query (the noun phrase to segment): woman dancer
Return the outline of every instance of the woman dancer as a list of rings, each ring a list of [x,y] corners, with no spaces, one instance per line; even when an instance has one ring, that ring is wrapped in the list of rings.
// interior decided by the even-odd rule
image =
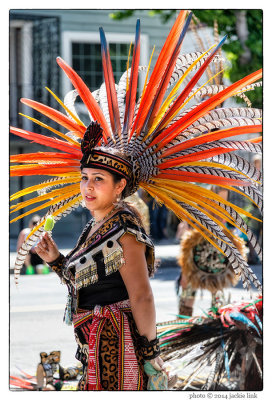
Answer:
[[[128,177],[125,173],[121,174],[112,168],[112,160],[124,165],[129,173],[129,163],[116,154],[113,150],[107,152],[96,149],[90,154],[84,153],[81,163],[81,179],[80,188],[86,207],[90,210],[93,217],[84,230],[77,245],[67,257],[60,254],[56,244],[47,232],[36,247],[37,253],[45,260],[69,287],[69,309],[65,310],[73,319],[78,347],[77,357],[84,365],[84,374],[79,386],[83,390],[93,389],[116,390],[140,390],[146,388],[147,377],[144,371],[144,359],[152,360],[152,364],[157,367],[162,365],[156,333],[156,323],[154,301],[148,277],[154,270],[154,250],[153,245],[144,230],[139,214],[130,206],[120,199],[125,196]],[[93,122],[85,135],[85,143],[92,132],[101,128]],[[95,160],[97,154],[104,155],[101,164]]]

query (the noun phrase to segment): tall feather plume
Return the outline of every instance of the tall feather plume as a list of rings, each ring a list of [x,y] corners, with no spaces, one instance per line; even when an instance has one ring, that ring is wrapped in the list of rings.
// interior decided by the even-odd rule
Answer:
[[[187,12],[183,10],[179,14],[170,32],[160,53],[157,61],[155,65],[147,86],[143,96],[141,100],[140,107],[133,125],[131,131],[131,136],[133,133],[135,129],[138,135],[141,131],[147,115],[154,96],[161,80],[166,67],[170,59],[172,53],[179,39],[183,24],[185,20]]]
[[[64,134],[48,125],[36,119],[21,113],[19,114],[35,123],[49,130],[54,133],[58,136],[63,138],[64,139],[69,142],[76,147],[80,147],[79,143],[68,135],[72,133],[70,132],[69,132],[66,134]],[[77,138],[74,134],[71,136],[75,137],[76,140]]]
[[[206,52],[195,52],[191,53],[183,54],[178,57],[176,65],[169,83],[169,87],[174,85],[194,62],[194,61],[198,60],[196,64],[194,66],[192,70],[198,69],[204,62],[205,60],[209,55],[210,54],[205,54]],[[220,62],[221,58],[219,55],[215,55],[215,56],[212,61],[212,62],[217,63],[216,64]],[[204,55],[203,58],[200,58],[201,55]]]
[[[198,81],[205,71],[207,67],[212,60],[216,53],[221,47],[225,41],[227,36],[225,36],[212,52],[209,56],[204,62],[203,64],[191,79],[177,99],[172,106],[164,116],[154,131],[152,135],[153,136],[167,124],[179,109],[189,94],[192,89]]]
[[[260,135],[259,137],[252,139],[242,141],[224,140],[219,140],[194,146],[193,148],[189,148],[173,154],[168,156],[165,161],[173,160],[173,161],[179,157],[183,157],[192,155],[195,160],[201,160],[203,155],[203,159],[208,157],[212,157],[207,150],[217,149],[217,155],[224,153],[230,152],[236,150],[241,150],[249,152],[260,153],[262,152],[262,145],[258,143],[260,142],[262,138]],[[167,145],[165,149],[169,149],[171,146]],[[142,156],[138,159],[142,160]],[[189,160],[183,161],[188,162]],[[161,155],[161,152],[158,153]],[[159,164],[157,161],[157,165]]]
[[[149,110],[145,121],[143,124],[142,131],[146,131],[151,127],[154,119],[157,114],[162,102],[164,96],[169,84],[170,79],[172,75],[176,62],[178,55],[179,55],[181,46],[184,38],[189,26],[192,17],[192,13],[190,13],[183,28],[176,46],[173,50],[171,57],[166,67],[155,95]]]
[[[115,87],[115,83],[109,51],[105,35],[103,28],[99,28],[101,45],[101,49],[102,63],[105,82],[107,95],[109,112],[112,130],[115,139],[121,135],[121,127],[119,110],[118,105],[117,96]]]
[[[130,131],[133,119],[136,101],[137,86],[138,80],[139,65],[140,57],[140,21],[138,18],[136,25],[135,43],[134,45],[132,62],[131,66],[129,86],[128,90],[126,94],[126,103],[123,129],[124,141],[127,142],[128,136],[129,131]]]
[[[224,165],[231,166],[238,169],[245,174],[250,178],[256,181],[258,181],[262,182],[262,172],[258,169],[255,167],[245,159],[241,157],[234,154],[226,153],[227,154],[223,154],[215,156],[210,159],[206,160],[209,161],[214,161]]]
[[[68,153],[76,155],[81,156],[81,152],[80,150],[69,143],[63,141],[55,138],[51,138],[44,135],[38,134],[18,128],[14,127],[10,127],[10,132],[16,135],[40,144],[42,144],[65,152]]]
[[[73,183],[80,182],[81,178],[82,177],[78,174],[74,177],[72,174],[67,177],[60,177],[58,176],[42,182],[42,183],[28,187],[24,189],[17,192],[10,196],[10,201],[12,201],[29,194],[35,192],[39,195],[43,193],[46,193],[49,188],[53,188],[55,186],[61,186],[69,183]]]
[[[14,205],[10,208],[12,209],[11,213],[16,212],[21,209],[29,206],[33,204],[38,202],[42,202],[49,199],[52,199],[61,195],[62,196],[69,194],[68,198],[69,196],[70,198],[70,192],[75,193],[79,192],[79,183],[75,183],[77,184],[72,184],[68,186],[52,190],[50,193],[46,193],[42,195],[40,195],[36,198],[29,199]]]
[[[250,134],[262,132],[262,124],[258,125],[254,125],[243,127],[245,126],[239,126],[227,129],[209,133],[202,135],[199,137],[187,140],[179,144],[180,145],[172,146],[170,149],[163,151],[160,157],[166,157],[174,154],[186,149],[191,148],[198,145],[211,142],[233,136],[246,134]]]
[[[105,142],[107,143],[107,138],[112,136],[111,135],[110,131],[103,114],[93,96],[91,92],[83,81],[75,71],[63,60],[59,57],[57,57],[57,61],[58,65],[62,68],[70,80],[77,91],[80,97],[93,117],[101,126],[103,130],[103,137]]]
[[[37,212],[53,205],[59,202],[64,201],[65,201],[72,196],[76,196],[79,194],[80,190],[79,188],[79,184],[74,185],[76,186],[70,185],[64,189],[65,188],[62,188],[58,190],[56,190],[57,194],[54,198],[53,196],[54,194],[50,197],[51,193],[47,193],[46,195],[39,196],[35,198],[33,202],[32,200],[27,201],[29,205],[35,203],[39,202],[40,197],[43,200],[50,199],[44,203],[43,204],[32,209],[18,216],[10,221],[11,223],[16,221],[26,216]],[[20,205],[16,208],[21,209]]]
[[[214,120],[210,122],[206,122],[202,124],[192,124],[192,126],[183,131],[181,135],[189,139],[193,137],[199,136],[213,131],[229,128],[237,126],[260,125],[261,121],[259,119],[247,118],[234,118],[230,117],[232,118]],[[180,141],[181,137],[178,135],[176,139]]]
[[[218,204],[230,214],[233,218],[238,226],[246,235],[254,250],[258,257],[262,260],[262,250],[260,245],[255,235],[241,217],[234,209],[234,208],[219,201],[218,200]],[[243,214],[244,210],[240,213]]]
[[[201,66],[203,62],[204,64],[204,59],[207,55],[211,49],[209,49],[204,53],[200,53],[200,56],[190,64],[183,74],[178,80],[164,101],[162,106],[157,114],[156,118],[155,118],[151,128],[149,129],[148,136],[150,136],[153,132],[161,120],[168,109],[173,105],[178,94],[178,91],[180,87],[183,82],[187,77],[187,76],[197,65],[200,61]],[[189,99],[188,96],[186,101],[182,106],[183,108],[186,104],[186,103],[190,101],[190,97]],[[144,142],[147,144],[149,144],[150,139],[150,138]],[[175,116],[173,116],[171,120],[173,120]]]
[[[150,185],[147,190],[164,203],[166,202],[175,213],[181,217],[196,229],[201,232],[203,236],[221,252],[227,256],[235,272],[241,276],[245,288],[250,289],[250,281],[252,281],[257,288],[261,289],[261,285],[256,276],[249,267],[241,255],[227,236],[222,231],[217,223],[213,221],[214,218],[188,204],[181,201],[175,201],[179,196],[174,189],[171,195],[172,199],[168,199],[167,190],[163,187]],[[204,233],[205,231],[213,235],[213,239]]]
[[[77,124],[84,127],[85,129],[85,126],[82,121],[81,121],[76,113],[75,114],[66,106],[64,102],[62,102],[47,86],[46,88],[49,92],[55,99],[64,109],[65,110],[67,115],[71,117],[70,119],[74,120]]]
[[[59,163],[54,164],[50,164],[50,168],[46,165],[42,165],[30,164],[22,166],[11,166],[10,171],[10,176],[22,176],[27,175],[25,176],[36,175],[52,175],[54,176],[63,174],[79,172],[80,168],[78,162],[78,166],[74,166],[69,162],[65,163],[63,162],[61,166]]]

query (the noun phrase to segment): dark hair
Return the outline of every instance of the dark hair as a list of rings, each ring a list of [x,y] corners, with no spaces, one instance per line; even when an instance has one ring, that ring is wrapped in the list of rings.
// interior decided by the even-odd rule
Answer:
[[[112,175],[114,183],[116,184],[120,182],[122,180],[120,179],[125,179],[124,177],[119,174],[114,172],[110,172],[111,176]],[[121,199],[125,199],[128,195],[128,189],[127,184],[126,185],[121,194]],[[127,179],[126,182],[127,183]]]
[[[133,204],[126,201],[124,201],[126,208],[135,216],[138,221],[140,225],[143,225],[142,217],[138,210],[137,209]],[[111,175],[112,174],[114,183],[116,184],[120,182],[123,177],[117,173],[113,173],[111,171]],[[123,190],[121,195],[121,199],[125,199],[128,195],[128,189],[127,184],[126,186]]]

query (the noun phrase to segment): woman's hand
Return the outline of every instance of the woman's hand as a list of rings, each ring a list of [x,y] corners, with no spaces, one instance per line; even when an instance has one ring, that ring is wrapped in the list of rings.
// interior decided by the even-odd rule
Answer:
[[[149,361],[155,370],[162,371],[166,373],[168,380],[168,388],[166,389],[171,389],[176,383],[178,379],[178,376],[176,375],[169,376],[169,371],[166,370],[165,365],[163,361],[160,356],[157,356],[156,358],[149,360]]]
[[[149,361],[155,369],[159,371],[163,369],[164,369],[164,363],[160,356],[157,356],[156,358],[149,360]]]
[[[57,259],[60,254],[60,253],[54,241],[50,235],[46,231],[45,233],[35,248],[35,249],[37,253],[45,262],[49,263]]]

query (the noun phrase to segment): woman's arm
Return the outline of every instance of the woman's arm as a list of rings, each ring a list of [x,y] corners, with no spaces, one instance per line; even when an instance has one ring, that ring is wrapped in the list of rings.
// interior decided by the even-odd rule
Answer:
[[[139,243],[133,235],[129,234],[125,234],[120,240],[122,246],[125,263],[119,270],[128,292],[131,305],[132,312],[136,325],[141,336],[145,336],[150,341],[156,338],[156,320],[154,300],[152,291],[149,280],[145,254],[145,246],[143,243]]]

